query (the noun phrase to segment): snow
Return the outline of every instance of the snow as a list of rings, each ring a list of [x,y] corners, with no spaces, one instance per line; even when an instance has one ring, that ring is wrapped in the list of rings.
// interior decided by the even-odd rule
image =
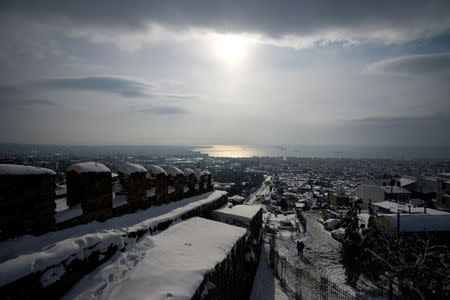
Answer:
[[[74,218],[82,215],[83,213],[81,206],[81,202],[73,207],[65,210],[59,211],[55,214],[55,221],[56,223],[60,223]]]
[[[194,171],[190,168],[186,168],[183,170],[183,174],[187,177],[191,175],[192,174],[194,174]]]
[[[409,194],[412,193],[408,190],[402,187],[394,186],[380,186],[380,188],[385,192],[383,193],[390,194]]]
[[[43,287],[46,287],[52,284],[61,278],[61,276],[65,273],[65,269],[63,265],[59,265],[59,266],[48,269],[41,277],[40,280]]]
[[[420,199],[410,199],[409,203],[414,206],[419,206],[424,204],[424,200]]]
[[[175,188],[172,186],[168,186],[168,194],[170,194],[174,192],[175,192]]]
[[[142,166],[137,164],[129,163],[125,163],[118,168],[118,172],[120,172],[126,175],[128,175],[134,173],[145,173],[148,171]]]
[[[201,284],[205,275],[214,269],[216,265],[225,260],[239,239],[245,236],[246,230],[242,228],[205,219],[199,217],[195,217],[174,225],[157,235],[153,236],[146,236],[131,249],[120,255],[116,256],[84,278],[78,283],[65,295],[65,299],[84,299],[96,297],[107,299],[191,299]]]
[[[419,232],[430,231],[434,232],[439,231],[450,231],[450,215],[428,215],[400,214],[400,230],[403,232]],[[390,214],[381,216],[385,218],[396,228],[397,226],[397,214]]]
[[[226,205],[216,210],[212,210],[212,216],[217,219],[225,222],[231,224],[235,223],[235,221],[239,221],[237,222],[245,225],[249,227],[252,220],[261,209],[261,205],[242,205],[230,206]]]
[[[410,207],[407,205],[395,202],[389,201],[381,201],[383,202],[379,202],[371,204],[375,207],[379,207],[388,210],[393,213],[395,213],[398,211],[402,213],[407,213],[411,212],[411,214],[425,214],[425,211],[423,207],[414,207],[412,206]],[[435,215],[448,215],[449,213],[447,212],[435,209],[427,208],[426,210],[426,214]]]
[[[11,164],[0,164],[0,175],[40,175],[45,174],[56,175],[56,173],[52,170],[45,168],[36,167],[32,166],[17,165]]]
[[[197,181],[200,181],[201,180],[202,172],[200,169],[196,169],[194,170],[194,174],[196,177]]]
[[[113,208],[119,207],[127,204],[128,202],[127,196],[125,195],[120,195],[113,197]]]
[[[63,211],[69,208],[67,205],[66,200],[66,198],[55,199],[56,206],[55,211],[57,213],[61,211]]]
[[[249,202],[247,203],[252,204],[259,201],[266,200],[270,200],[272,192],[270,186],[272,182],[273,184],[273,178],[274,177],[265,175],[265,180],[261,186],[249,197]]]
[[[67,168],[67,172],[72,171],[74,171],[78,173],[102,173],[111,172],[109,168],[102,164],[94,162],[83,162],[85,163],[80,163],[72,165]]]
[[[109,219],[104,222],[95,221],[38,236],[25,235],[9,240],[0,241],[0,287],[8,283],[38,271],[43,271],[48,267],[60,263],[66,259],[71,258],[84,259],[93,251],[105,250],[110,244],[117,245],[120,250],[124,247],[125,242],[130,242],[127,237],[128,233],[155,227],[159,224],[170,220],[175,221],[188,212],[213,202],[226,195],[224,191],[214,191],[155,207],[151,207],[146,210]],[[77,212],[82,213],[80,207]],[[76,210],[76,207],[69,211]]]
[[[329,230],[333,230],[339,227],[340,225],[340,221],[337,219],[329,219],[325,221],[324,224],[325,229]]]
[[[294,285],[289,287],[300,292],[308,299],[314,299],[318,291],[313,288],[314,284],[308,277],[316,278],[318,281],[322,275],[331,281],[347,291],[353,293],[353,289],[345,284],[345,277],[344,270],[340,262],[340,255],[339,250],[341,246],[339,242],[332,238],[331,233],[324,228],[317,220],[321,215],[320,211],[308,211],[303,213],[307,221],[306,231],[294,238],[290,235],[284,235],[278,234],[276,240],[276,245],[281,256],[285,257],[291,263],[311,276],[302,276],[302,286],[297,286],[296,280]],[[303,253],[304,258],[300,259],[297,253],[296,244],[297,239],[303,241],[306,246]],[[313,293],[315,290],[316,294],[309,295],[309,293]]]
[[[264,246],[261,251],[261,255],[255,276],[251,293],[250,300],[288,300],[289,298],[287,294],[277,278],[275,277],[266,257],[267,254]]]
[[[154,188],[150,188],[152,189],[147,189],[146,192],[146,197],[154,197],[156,194],[156,189]]]
[[[151,165],[149,168],[149,172],[153,175],[157,175],[162,174],[167,175],[167,173],[160,167],[155,165]]]
[[[230,201],[240,203],[241,203],[246,199],[243,197],[238,195],[234,195],[234,196],[228,198],[229,200]]]
[[[179,169],[175,167],[171,166],[167,168],[167,174],[172,177],[176,177],[178,175],[183,175],[183,172]]]
[[[206,170],[205,169],[202,173],[205,175],[211,175],[210,171]]]

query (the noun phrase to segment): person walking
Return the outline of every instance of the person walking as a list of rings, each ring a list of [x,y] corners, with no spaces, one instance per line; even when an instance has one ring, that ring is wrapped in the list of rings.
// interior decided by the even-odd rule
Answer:
[[[301,257],[303,257],[303,252],[305,245],[303,242],[304,241],[297,241],[297,245],[298,255]]]

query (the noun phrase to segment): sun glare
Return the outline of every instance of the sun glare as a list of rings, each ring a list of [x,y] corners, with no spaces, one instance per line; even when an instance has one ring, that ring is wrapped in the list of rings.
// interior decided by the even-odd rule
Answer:
[[[225,34],[227,35],[218,35],[216,39],[216,47],[215,51],[218,57],[225,62],[229,64],[235,64],[240,62],[246,57],[248,47],[248,43],[247,39],[239,35]]]

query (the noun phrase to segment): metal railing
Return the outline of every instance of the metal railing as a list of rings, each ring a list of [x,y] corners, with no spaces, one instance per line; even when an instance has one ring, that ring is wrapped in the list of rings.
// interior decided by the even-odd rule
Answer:
[[[291,295],[297,299],[317,299],[326,300],[330,299],[347,300],[359,300],[358,295],[353,295],[336,284],[332,282],[325,277],[321,276],[319,278],[311,274],[306,270],[302,269],[298,266],[294,266],[286,257],[281,256],[275,246],[274,237],[270,237],[269,242],[270,249],[267,258],[275,274]]]

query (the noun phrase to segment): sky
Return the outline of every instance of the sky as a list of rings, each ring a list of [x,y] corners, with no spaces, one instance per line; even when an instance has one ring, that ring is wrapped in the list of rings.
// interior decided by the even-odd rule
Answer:
[[[15,0],[0,2],[0,143],[89,145],[309,144],[394,145],[450,145],[450,1],[337,1],[333,0],[297,1],[217,1],[205,0],[183,1],[60,1],[56,0],[28,1]]]

